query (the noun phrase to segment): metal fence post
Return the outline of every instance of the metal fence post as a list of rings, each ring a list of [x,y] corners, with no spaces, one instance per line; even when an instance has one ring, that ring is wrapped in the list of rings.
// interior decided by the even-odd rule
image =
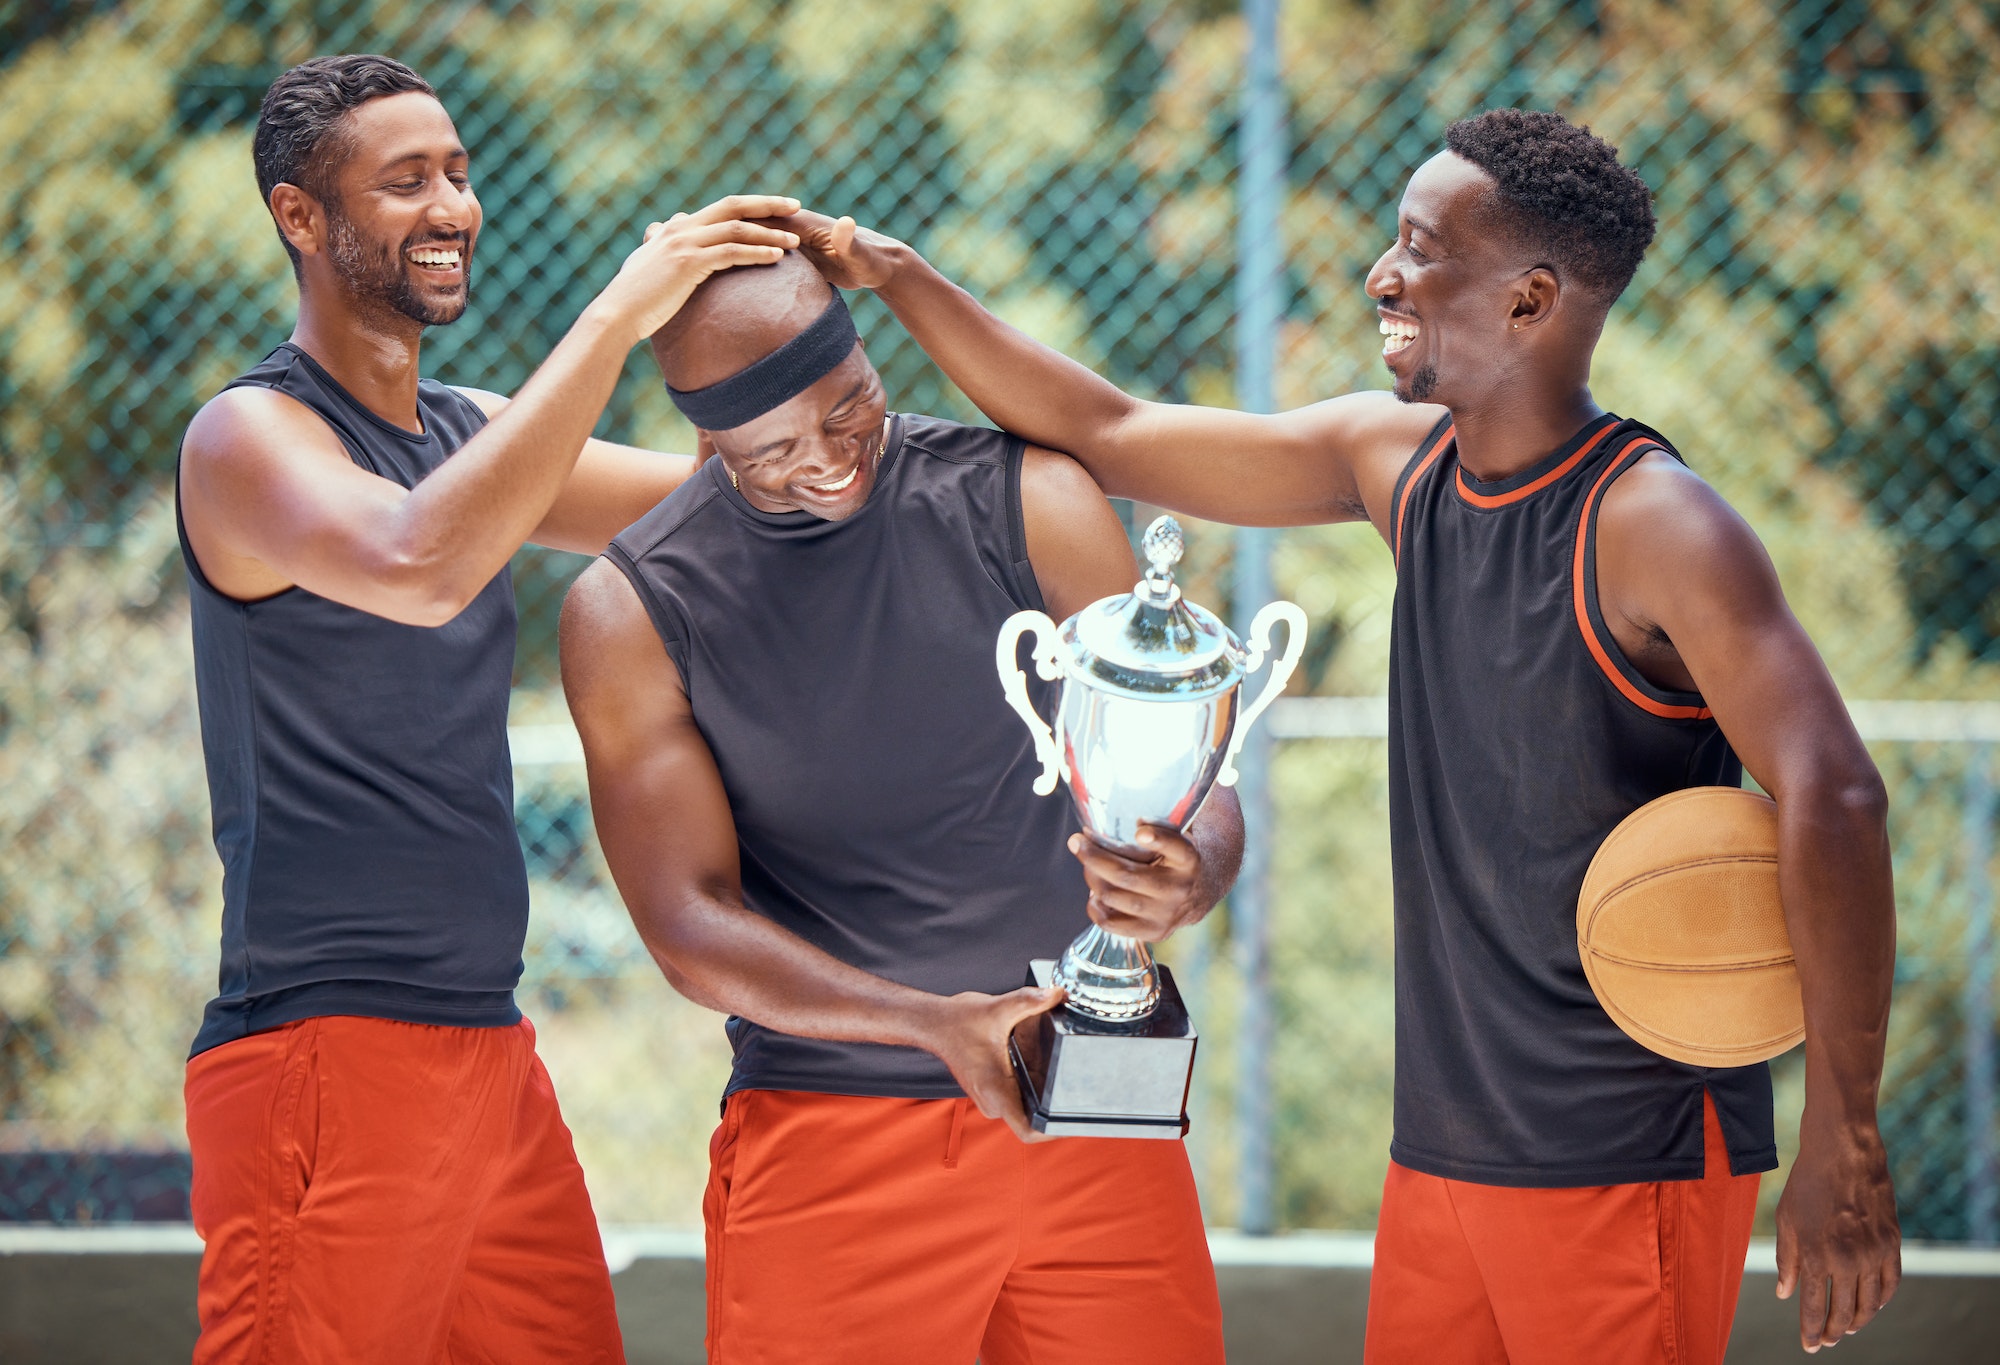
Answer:
[[[1968,746],[1962,837],[1967,904],[1966,967],[1963,1003],[1966,1127],[1965,1172],[1968,1241],[1981,1245],[2000,1244],[2000,1160],[1995,1159],[2000,1109],[1996,1107],[1993,929],[1994,891],[1991,874],[1995,804],[1992,742],[1977,742]]]
[[[1285,161],[1283,99],[1277,60],[1278,0],[1244,0],[1248,47],[1240,120],[1236,298],[1236,400],[1246,410],[1270,412],[1275,406],[1274,373],[1283,270],[1279,239]],[[1269,966],[1269,745],[1262,728],[1249,736],[1240,759],[1239,793],[1247,829],[1243,867],[1230,900],[1243,988],[1239,1046],[1239,1226],[1248,1233],[1269,1233],[1273,1227],[1273,1182],[1271,1052],[1274,1013]],[[1233,614],[1242,625],[1270,599],[1270,530],[1244,529],[1236,533]]]

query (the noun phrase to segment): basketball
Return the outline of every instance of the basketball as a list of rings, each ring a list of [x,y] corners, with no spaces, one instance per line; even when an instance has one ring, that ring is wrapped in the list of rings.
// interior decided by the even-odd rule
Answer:
[[[1673,793],[1645,805],[1621,822],[1598,849],[1584,879],[1577,912],[1579,950],[1586,975],[1602,1007],[1631,1038],[1659,1054],[1698,1066],[1740,1066],[1774,1057],[1801,1041],[1804,1031],[1801,992],[1778,892],[1776,803],[1764,795],[1735,788],[1699,787]]]

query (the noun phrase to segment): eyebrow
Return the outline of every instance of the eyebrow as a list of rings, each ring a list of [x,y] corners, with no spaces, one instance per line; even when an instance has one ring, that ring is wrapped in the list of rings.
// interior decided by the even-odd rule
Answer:
[[[385,174],[410,162],[425,162],[430,160],[431,153],[420,150],[412,150],[388,158],[378,164],[378,173]],[[444,156],[445,161],[465,160],[469,162],[469,154],[463,146],[455,145],[453,149]]]
[[[841,414],[842,409],[853,402],[867,388],[868,380],[864,374],[830,409],[826,420],[831,421]],[[743,457],[746,461],[756,461],[762,459],[767,451],[773,451],[796,442],[797,437],[785,437],[755,447]]]
[[[1401,215],[1411,229],[1423,232],[1434,237],[1438,235],[1434,227],[1429,223],[1405,212]]]

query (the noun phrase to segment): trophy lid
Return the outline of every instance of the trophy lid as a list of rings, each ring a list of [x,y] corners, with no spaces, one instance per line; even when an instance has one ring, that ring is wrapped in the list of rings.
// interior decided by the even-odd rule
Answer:
[[[1087,685],[1126,696],[1165,701],[1202,699],[1227,690],[1241,682],[1243,648],[1226,626],[1206,610],[1185,600],[1171,574],[1185,547],[1181,526],[1170,516],[1160,516],[1149,526],[1140,545],[1150,567],[1131,593],[1102,599],[1069,618],[1060,631],[1067,674]]]

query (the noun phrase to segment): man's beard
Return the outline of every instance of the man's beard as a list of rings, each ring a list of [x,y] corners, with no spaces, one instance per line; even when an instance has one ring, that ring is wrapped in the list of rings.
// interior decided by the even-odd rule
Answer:
[[[426,326],[449,324],[463,315],[469,303],[471,268],[469,239],[459,238],[464,287],[455,299],[430,303],[417,291],[399,256],[379,243],[364,240],[336,205],[328,204],[328,246],[330,261],[348,289],[362,306],[383,309]]]
[[[1397,384],[1393,395],[1402,402],[1414,404],[1428,402],[1437,388],[1438,378],[1436,368],[1428,363],[1419,368],[1411,378],[1407,388]]]

